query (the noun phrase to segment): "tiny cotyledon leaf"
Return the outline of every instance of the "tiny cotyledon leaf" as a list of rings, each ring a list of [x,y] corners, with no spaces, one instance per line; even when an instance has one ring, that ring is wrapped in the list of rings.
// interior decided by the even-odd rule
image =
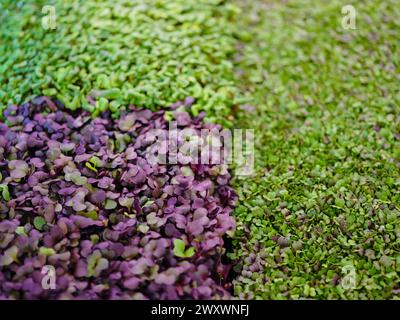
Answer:
[[[174,247],[173,251],[175,256],[183,258],[189,258],[193,256],[195,252],[195,248],[194,247],[190,247],[185,250],[185,244],[183,240],[179,239],[175,239],[174,242]]]

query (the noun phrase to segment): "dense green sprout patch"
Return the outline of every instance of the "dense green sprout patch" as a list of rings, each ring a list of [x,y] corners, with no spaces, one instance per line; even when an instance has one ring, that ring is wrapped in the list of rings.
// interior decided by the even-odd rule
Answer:
[[[235,125],[255,128],[257,174],[251,179],[236,179],[236,185],[240,198],[240,204],[236,211],[238,230],[233,258],[240,259],[236,269],[239,274],[235,281],[235,294],[243,298],[281,299],[286,298],[351,298],[370,299],[399,297],[400,291],[400,200],[400,161],[399,52],[400,13],[397,1],[367,1],[354,3],[357,13],[357,30],[344,30],[341,26],[341,7],[349,3],[343,1],[284,1],[242,1],[244,10],[241,37],[242,41],[236,58],[238,79],[242,88],[256,108],[255,114],[242,116]],[[357,286],[345,290],[342,285],[347,269],[354,268]]]
[[[216,0],[199,1],[191,0],[166,1],[162,0],[141,1],[135,0],[77,1],[5,1],[1,8],[2,27],[0,31],[0,105],[2,109],[12,103],[22,103],[37,95],[55,96],[72,109],[82,106],[96,115],[107,109],[111,109],[115,115],[119,114],[121,106],[130,104],[155,110],[159,106],[167,107],[174,102],[189,96],[195,97],[197,102],[191,110],[196,114],[201,110],[208,110],[208,119],[225,122],[235,98],[230,57],[235,52],[232,23],[236,14],[236,8],[226,1]],[[44,5],[54,5],[56,12],[56,30],[44,29],[42,23]],[[88,103],[87,95],[99,100],[95,108]]]

